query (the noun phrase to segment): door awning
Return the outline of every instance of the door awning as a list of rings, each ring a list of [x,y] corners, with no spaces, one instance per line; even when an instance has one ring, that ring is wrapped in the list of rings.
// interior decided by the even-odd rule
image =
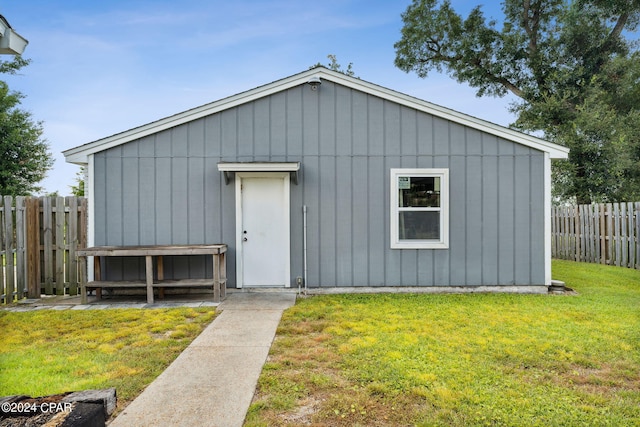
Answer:
[[[298,185],[298,172],[300,168],[300,162],[218,162],[218,170],[224,174],[225,184],[229,183],[231,175],[237,172],[289,172],[294,184]]]

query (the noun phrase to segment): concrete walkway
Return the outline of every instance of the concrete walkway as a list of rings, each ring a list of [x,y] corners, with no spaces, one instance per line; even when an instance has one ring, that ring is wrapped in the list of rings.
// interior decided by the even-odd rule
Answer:
[[[283,311],[295,303],[296,293],[267,292],[227,293],[227,298],[217,309],[222,311],[210,325],[191,343],[169,367],[153,382],[114,420],[110,423],[109,427],[182,426],[233,427],[242,425],[253,396],[259,375],[265,362]]]

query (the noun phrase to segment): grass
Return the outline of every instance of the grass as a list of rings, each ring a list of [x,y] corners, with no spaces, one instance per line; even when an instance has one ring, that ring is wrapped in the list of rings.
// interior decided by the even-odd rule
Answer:
[[[336,426],[575,426],[640,426],[640,271],[597,265],[554,261],[554,278],[564,281],[579,294],[571,296],[494,294],[456,295],[351,295],[319,296],[302,299],[284,314],[246,421],[247,426],[309,425]]]
[[[178,308],[174,309],[137,309],[81,310],[14,312],[0,311],[0,396],[23,394],[33,396],[41,396],[69,391],[115,387],[118,395],[118,408],[122,408],[137,395],[171,363],[177,356],[215,317],[215,311],[210,308]]]

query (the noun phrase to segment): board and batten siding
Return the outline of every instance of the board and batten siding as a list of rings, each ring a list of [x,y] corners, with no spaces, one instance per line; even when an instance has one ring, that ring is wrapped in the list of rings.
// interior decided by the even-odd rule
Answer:
[[[94,154],[95,245],[178,244],[226,243],[229,247],[227,268],[230,286],[235,286],[235,186],[226,184],[217,167],[217,162],[301,162],[298,185],[291,185],[291,286],[295,286],[295,277],[303,275],[302,205],[308,208],[308,287],[371,286],[544,285],[544,156],[541,152],[326,80],[316,92],[302,85]],[[389,176],[391,168],[450,168],[450,249],[389,249]],[[165,266],[165,275],[186,275],[203,270],[202,260],[177,259]],[[137,260],[117,260],[112,263],[109,274],[119,278],[144,272]]]

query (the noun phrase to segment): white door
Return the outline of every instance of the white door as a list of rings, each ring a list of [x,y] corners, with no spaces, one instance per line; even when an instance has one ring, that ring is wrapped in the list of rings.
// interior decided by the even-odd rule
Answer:
[[[236,174],[236,188],[237,214],[237,267],[238,287],[289,287],[290,255],[289,188],[289,173],[275,173],[265,174],[255,173]]]

